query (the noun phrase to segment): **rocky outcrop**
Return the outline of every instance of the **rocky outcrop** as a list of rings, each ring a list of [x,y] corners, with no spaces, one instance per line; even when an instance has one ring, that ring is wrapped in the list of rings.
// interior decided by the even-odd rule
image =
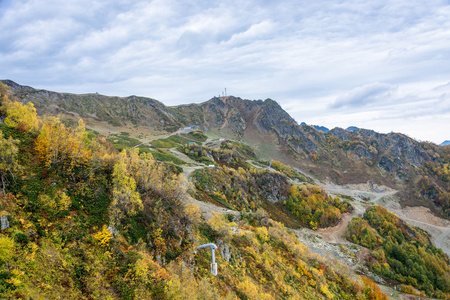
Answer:
[[[370,148],[362,146],[363,145],[358,145],[352,149],[351,150],[353,153],[362,158],[365,158],[371,160],[375,158],[376,154],[377,153],[373,151],[372,152]]]
[[[431,160],[430,155],[422,148],[421,144],[414,140],[404,135],[395,133],[391,133],[386,136],[381,142],[380,147],[388,150],[390,155],[393,157],[401,159],[406,162],[414,166],[421,166],[424,160]]]
[[[280,107],[278,103],[270,99],[266,99],[263,103],[261,107],[261,112],[255,120],[254,122],[257,127],[264,133],[269,133],[275,131],[279,137],[284,138],[294,135],[297,130],[299,130],[299,127],[295,120],[291,117]]]
[[[347,131],[344,129],[337,127],[329,131],[328,134],[333,136],[337,138],[342,141],[345,141],[349,139],[348,136],[348,131]]]
[[[258,185],[260,196],[261,194],[262,198],[271,202],[277,202],[285,200],[289,198],[288,190],[290,185],[289,184],[287,178],[283,175],[279,173],[273,172],[266,172],[262,176],[256,177],[257,187]]]

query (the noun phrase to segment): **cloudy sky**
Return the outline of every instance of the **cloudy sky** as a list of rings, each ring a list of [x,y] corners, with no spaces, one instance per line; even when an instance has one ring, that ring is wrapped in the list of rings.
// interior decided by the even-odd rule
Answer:
[[[136,1],[120,0],[0,0],[0,79],[11,79],[20,84],[62,92],[82,93],[97,92],[107,95],[139,95],[155,98],[168,105],[202,102],[219,95],[227,88],[227,94],[247,99],[274,99],[299,122],[335,127],[357,126],[383,132],[401,132],[417,139],[440,143],[450,137],[450,1],[424,0],[330,0],[326,1],[212,0],[179,1],[173,0]]]

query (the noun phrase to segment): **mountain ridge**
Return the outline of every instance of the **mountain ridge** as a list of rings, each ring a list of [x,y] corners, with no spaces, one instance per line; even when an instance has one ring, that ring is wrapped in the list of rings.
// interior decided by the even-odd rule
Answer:
[[[436,191],[429,195],[414,187],[426,174],[415,169],[425,168],[425,164],[442,164],[442,149],[430,143],[419,142],[403,134],[397,133],[382,134],[371,130],[355,128],[351,131],[340,128],[334,128],[325,133],[312,126],[300,125],[274,100],[247,100],[232,96],[222,97],[214,97],[202,103],[168,106],[154,99],[135,96],[123,97],[105,96],[97,94],[86,94],[80,95],[39,90],[17,84],[11,81],[2,81],[11,88],[12,95],[23,102],[33,102],[39,114],[60,113],[75,120],[78,116],[85,118],[86,125],[95,130],[94,122],[101,122],[104,126],[125,128],[131,133],[138,128],[150,128],[154,135],[170,133],[187,126],[198,126],[212,135],[240,141],[252,146],[263,159],[275,159],[304,171],[322,181],[331,181],[339,184],[375,182],[401,191],[402,198],[405,202],[425,204],[436,211],[433,204],[437,195],[447,190],[447,183],[437,179],[429,183]]]

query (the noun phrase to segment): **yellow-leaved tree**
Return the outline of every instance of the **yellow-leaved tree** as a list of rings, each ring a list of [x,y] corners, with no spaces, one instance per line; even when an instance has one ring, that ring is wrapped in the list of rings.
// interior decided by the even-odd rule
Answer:
[[[0,82],[0,103],[3,107],[7,102],[11,101],[9,99],[9,97],[10,92],[8,86]],[[1,113],[5,113],[7,111],[5,111]]]
[[[101,230],[94,235],[94,239],[96,240],[97,245],[101,246],[99,247],[104,247],[109,246],[109,243],[112,238],[112,234],[104,224]]]
[[[20,166],[17,159],[18,151],[18,146],[19,140],[15,140],[10,137],[8,139],[4,138],[3,132],[0,130],[0,176],[2,183],[3,193],[5,193],[5,187],[8,182],[8,178],[12,178],[15,183],[15,173],[20,170]]]
[[[68,128],[56,117],[48,117],[42,126],[41,132],[36,141],[36,149],[39,158],[46,166],[55,165],[64,162],[69,162],[70,165],[77,164],[81,164],[89,158],[90,151],[85,147],[86,135],[84,122],[80,120],[76,129]]]
[[[37,115],[37,113],[33,103],[29,102],[25,105],[20,102],[12,102],[12,104],[4,104],[8,106],[6,113],[6,117],[4,122],[7,126],[17,128],[25,132],[32,131],[36,131],[39,127],[39,123],[40,119]]]
[[[13,102],[10,99],[10,92],[8,86],[0,82],[0,116],[3,120],[4,121],[5,116],[6,118],[7,110],[12,106]]]
[[[14,244],[14,240],[2,234],[0,236],[0,266],[1,266],[6,262],[12,258],[13,254]]]
[[[134,178],[129,175],[126,162],[128,161],[125,149],[119,155],[113,169],[113,198],[110,207],[110,217],[113,224],[120,224],[120,220],[124,217],[125,214],[133,215],[144,208],[139,193],[136,189],[136,183]]]

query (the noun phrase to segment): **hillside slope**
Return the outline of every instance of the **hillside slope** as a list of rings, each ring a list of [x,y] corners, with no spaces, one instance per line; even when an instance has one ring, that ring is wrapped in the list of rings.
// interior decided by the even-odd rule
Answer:
[[[98,131],[98,127],[107,128],[106,132],[119,130],[134,134],[146,130],[146,136],[170,133],[186,126],[198,126],[211,136],[228,138],[241,141],[253,147],[259,156],[266,159],[275,159],[296,168],[324,182],[331,181],[339,184],[371,182],[399,190],[403,202],[409,205],[421,205],[429,207],[436,213],[448,217],[450,205],[449,196],[449,173],[450,151],[448,146],[441,147],[427,142],[419,142],[403,134],[395,133],[382,134],[369,130],[357,128],[351,131],[339,128],[335,128],[324,134],[313,127],[305,125],[301,126],[272,99],[252,101],[240,99],[234,96],[214,98],[202,103],[168,107],[153,99],[135,96],[125,97],[109,97],[96,94],[79,95],[58,93],[22,86],[10,81],[2,81],[10,87],[13,97],[24,102],[32,101],[40,114],[50,113],[54,114],[59,113],[74,120],[82,116],[88,127]]]
[[[188,295],[193,298],[255,299],[322,299],[384,299],[376,285],[368,279],[358,277],[354,272],[368,276],[379,283],[408,292],[442,298],[450,298],[450,272],[448,255],[435,247],[443,244],[449,235],[430,235],[406,225],[405,221],[371,205],[375,202],[388,203],[397,191],[370,181],[364,184],[340,186],[329,182],[321,187],[302,172],[275,159],[266,160],[248,144],[218,138],[222,132],[241,140],[251,133],[276,141],[269,146],[281,149],[289,144],[276,143],[283,137],[287,140],[303,135],[318,148],[306,156],[308,148],[286,154],[300,163],[307,162],[326,173],[327,154],[336,161],[345,160],[379,170],[384,164],[371,165],[378,157],[367,158],[366,148],[375,155],[378,147],[387,155],[404,156],[406,162],[392,161],[380,174],[395,184],[408,184],[411,173],[402,174],[403,170],[416,173],[419,193],[426,202],[434,195],[440,205],[445,206],[445,192],[438,191],[437,180],[448,180],[448,148],[442,147],[439,155],[427,144],[415,144],[406,137],[394,135],[389,138],[376,132],[357,129],[357,135],[335,128],[328,136],[308,126],[298,126],[273,100],[251,101],[232,98],[214,99],[198,105],[164,108],[180,124],[207,124],[210,137],[200,130],[179,130],[156,137],[140,142],[120,126],[106,138],[97,132],[86,130],[82,118],[76,123],[50,116],[39,117],[27,96],[21,98],[26,104],[8,101],[5,87],[0,85],[2,124],[0,124],[0,171],[2,187],[0,194],[1,228],[0,239],[0,296],[5,297],[58,298],[62,295],[73,298],[176,299]],[[219,264],[219,277],[209,276],[209,251],[198,251],[198,246],[210,242],[217,244],[216,260]],[[208,108],[226,116],[224,120],[211,118]],[[413,245],[423,256],[404,256]],[[410,148],[422,146],[426,153],[412,152]],[[397,240],[395,252],[391,242],[387,232]],[[419,260],[427,253],[437,254],[432,258]],[[406,169],[389,169],[401,163]],[[413,275],[407,273],[411,266],[416,270]],[[342,240],[346,233],[352,242]],[[110,101],[123,101],[122,97]]]
[[[385,185],[399,190],[403,201],[409,205],[424,205],[430,207],[435,212],[447,217],[450,204],[448,200],[449,184],[448,165],[450,158],[448,146],[440,147],[430,143],[416,141],[403,134],[395,133],[382,134],[366,129],[355,129],[351,131],[335,128],[325,134],[308,125],[301,126],[272,99],[252,101],[231,96],[219,98],[215,97],[203,103],[167,107],[160,102],[153,99],[135,96],[125,97],[109,97],[96,94],[77,95],[52,92],[19,85],[11,81],[3,81],[11,90],[13,97],[24,102],[32,101],[40,114],[50,113],[54,114],[59,113],[74,120],[82,116],[89,129],[111,128],[105,132],[119,130],[135,134],[145,129],[147,135],[167,134],[183,127],[196,125],[207,131],[209,135],[239,140],[253,147],[259,156],[266,159],[276,159],[286,164],[297,168],[322,181],[332,181],[339,184],[372,182]]]
[[[136,148],[128,148],[119,152],[101,136],[85,130],[84,122],[80,119],[77,126],[65,126],[58,117],[40,118],[33,105],[7,101],[1,93],[4,124],[0,122],[0,172],[2,187],[0,194],[0,298],[7,299],[299,299],[387,299],[373,281],[355,274],[351,268],[339,262],[315,254],[282,224],[271,220],[263,211],[226,214],[214,212],[209,220],[202,217],[198,206],[189,203],[187,194],[189,186],[180,170],[174,164],[156,160],[150,153]],[[210,272],[212,256],[210,251],[198,249],[201,244],[217,243],[215,255],[219,273],[213,277]],[[233,162],[229,146],[217,155],[221,160]],[[270,180],[263,180],[260,197],[272,199],[267,186]],[[179,136],[165,142],[190,138],[201,140],[202,135]],[[285,176],[274,172],[272,176],[280,178],[280,189],[286,188]],[[271,176],[267,170],[251,170],[256,175]],[[256,189],[261,186],[258,179],[252,189]],[[239,174],[245,172],[241,167],[237,167]],[[309,188],[301,190],[308,195]],[[313,194],[311,200],[318,200]]]

